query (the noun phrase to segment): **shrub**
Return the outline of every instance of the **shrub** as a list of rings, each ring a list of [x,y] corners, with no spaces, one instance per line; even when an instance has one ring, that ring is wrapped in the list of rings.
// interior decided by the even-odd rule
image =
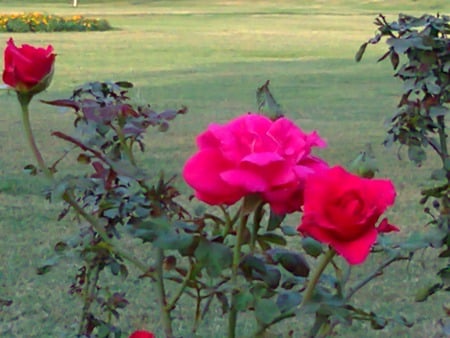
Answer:
[[[111,30],[112,27],[107,20],[95,18],[87,18],[80,15],[76,15],[68,17],[63,17],[35,12],[33,13],[11,14],[0,14],[0,32],[13,32],[17,33],[26,32],[49,32],[72,31],[104,31]]]

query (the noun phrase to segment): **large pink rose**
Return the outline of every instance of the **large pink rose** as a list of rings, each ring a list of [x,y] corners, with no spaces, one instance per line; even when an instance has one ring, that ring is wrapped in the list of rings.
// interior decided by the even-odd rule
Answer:
[[[327,167],[326,163],[320,159],[311,155],[311,147],[324,147],[325,143],[316,132],[305,133],[291,121],[285,118],[281,118],[274,121],[262,115],[249,113],[234,119],[225,125],[212,124],[202,133],[197,138],[198,152],[189,159],[185,165],[183,172],[184,178],[189,185],[194,188],[197,198],[211,205],[226,204],[233,204],[246,195],[256,193],[260,195],[262,199],[269,203],[274,211],[281,214],[300,210],[303,203],[303,189],[305,178],[313,172]]]
[[[47,88],[50,83],[54,67],[55,55],[51,44],[45,48],[35,47],[27,44],[17,47],[11,37],[4,52],[4,61],[3,82],[12,87],[18,92],[35,94]]]
[[[304,235],[309,236],[323,243],[329,244],[333,248],[351,264],[360,264],[366,259],[372,246],[376,240],[378,233],[382,232],[399,231],[396,227],[388,223],[387,219],[383,219],[377,229],[376,225],[380,217],[394,202],[396,194],[395,189],[391,181],[382,179],[370,179],[362,178],[347,172],[342,167],[333,167],[310,176],[307,180],[304,195],[305,200],[302,221],[297,230]]]

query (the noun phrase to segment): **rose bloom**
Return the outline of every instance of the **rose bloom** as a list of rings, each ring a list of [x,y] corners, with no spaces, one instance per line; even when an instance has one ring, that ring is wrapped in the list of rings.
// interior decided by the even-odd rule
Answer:
[[[378,233],[383,232],[400,231],[396,226],[390,225],[385,217],[376,228],[376,224],[380,217],[394,202],[396,194],[395,189],[391,181],[382,179],[365,179],[347,172],[342,167],[333,167],[310,176],[307,180],[304,195],[305,200],[302,221],[297,230],[305,236],[309,236],[323,243],[329,244],[335,251],[346,259],[349,264],[359,264],[365,261],[373,244],[375,243]]]
[[[139,331],[135,331],[128,337],[131,338],[155,338],[155,335],[153,333],[143,330],[137,330]]]
[[[274,212],[282,214],[300,210],[303,203],[303,191],[304,181],[306,177],[317,170],[327,168],[326,163],[320,159],[311,155],[311,148],[316,147],[324,147],[325,143],[316,132],[308,134],[303,131],[287,118],[280,118],[274,121],[264,116],[252,113],[248,113],[232,120],[224,125],[212,124],[202,133],[197,138],[198,152],[191,157],[185,164],[183,172],[184,179],[194,190],[197,198],[211,205],[232,204],[248,194],[258,193],[263,200],[269,203]]]
[[[35,94],[46,89],[50,83],[53,72],[56,54],[53,53],[53,47],[50,45],[46,48],[35,47],[25,44],[20,47],[16,46],[11,37],[4,52],[4,61],[3,82],[13,88],[18,92]]]

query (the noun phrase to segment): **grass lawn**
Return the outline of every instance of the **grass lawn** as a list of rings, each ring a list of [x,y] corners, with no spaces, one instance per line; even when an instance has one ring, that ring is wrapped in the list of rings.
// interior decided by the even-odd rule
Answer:
[[[12,34],[16,42],[40,45],[52,44],[58,54],[53,85],[38,98],[47,100],[67,97],[75,86],[90,80],[130,80],[136,85],[131,94],[138,103],[150,103],[158,109],[189,106],[189,115],[178,117],[167,134],[150,133],[146,139],[148,152],[140,159],[151,170],[163,168],[170,173],[179,173],[185,160],[194,150],[194,137],[211,122],[223,121],[256,108],[255,89],[269,79],[274,93],[286,112],[305,130],[317,129],[330,145],[319,154],[332,164],[348,164],[369,141],[379,160],[380,176],[389,176],[396,185],[399,198],[389,217],[403,230],[398,236],[406,237],[413,231],[421,230],[427,221],[418,203],[420,190],[425,184],[431,168],[437,167],[437,160],[432,158],[420,169],[405,160],[398,162],[396,149],[385,150],[381,145],[384,138],[383,122],[395,109],[401,84],[393,78],[390,64],[375,62],[384,52],[383,45],[370,48],[361,64],[355,64],[354,55],[361,43],[372,37],[375,30],[373,20],[380,11],[393,21],[400,11],[410,14],[437,13],[450,14],[450,4],[445,1],[360,1],[356,0],[302,1],[271,1],[165,0],[103,1],[79,0],[79,8],[72,8],[69,1],[0,0],[0,13],[39,11],[62,15],[78,14],[107,18],[116,29],[108,32],[88,33]],[[21,169],[32,160],[23,137],[18,104],[14,95],[0,91],[0,215],[0,298],[14,300],[10,307],[0,308],[0,337],[71,337],[77,328],[76,317],[81,309],[77,301],[67,293],[77,264],[70,261],[44,276],[36,276],[35,269],[51,252],[52,245],[75,230],[70,222],[55,222],[60,205],[49,205],[43,198],[44,179],[27,177]],[[339,330],[341,337],[430,337],[439,332],[436,320],[442,316],[443,293],[424,303],[414,303],[415,290],[436,280],[434,274],[442,263],[434,259],[436,253],[428,252],[406,264],[397,264],[355,297],[355,303],[383,315],[402,314],[417,324],[411,329],[393,325],[382,331],[371,331],[361,324]],[[46,158],[55,160],[65,148],[49,134],[55,130],[71,130],[72,115],[34,101],[31,107],[36,136]],[[130,330],[145,326],[160,335],[156,305],[143,296],[149,289],[132,274],[126,282],[131,305],[122,318],[122,327]],[[205,337],[219,337],[224,325],[221,314],[213,314],[200,333]],[[275,335],[287,332],[286,325],[301,333],[302,318],[297,318],[274,328]],[[356,276],[365,274],[376,263],[376,259],[354,270]],[[6,42],[10,34],[0,34],[0,44]],[[177,329],[181,336],[188,326]],[[181,190],[189,191],[179,179]],[[247,332],[246,324],[242,324],[242,333]],[[293,226],[297,221],[297,215],[292,218]],[[149,248],[145,258],[152,257]]]

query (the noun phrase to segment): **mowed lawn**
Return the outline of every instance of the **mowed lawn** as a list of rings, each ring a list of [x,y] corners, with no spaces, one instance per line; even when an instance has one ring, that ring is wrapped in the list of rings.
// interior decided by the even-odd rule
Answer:
[[[256,109],[255,90],[270,78],[272,91],[288,115],[307,131],[315,129],[328,141],[328,148],[319,153],[331,164],[347,165],[368,142],[372,144],[380,166],[379,176],[392,178],[397,188],[398,199],[389,216],[402,230],[397,238],[405,238],[415,231],[421,231],[428,220],[418,203],[421,188],[425,186],[431,169],[439,164],[432,156],[422,168],[413,167],[401,150],[402,161],[398,160],[397,148],[384,149],[381,144],[384,138],[384,122],[395,110],[402,84],[394,78],[390,64],[375,62],[385,52],[385,45],[371,46],[362,62],[355,63],[354,56],[360,45],[375,34],[373,20],[380,11],[393,21],[399,12],[411,14],[434,13],[450,14],[450,4],[445,1],[365,1],[341,0],[319,1],[270,1],[166,0],[103,1],[79,0],[79,8],[73,9],[68,1],[36,1],[0,0],[0,13],[39,11],[62,15],[80,14],[108,19],[116,30],[96,33],[74,33],[0,34],[0,47],[12,36],[18,44],[53,45],[58,55],[53,85],[38,98],[47,100],[68,97],[75,86],[93,80],[127,80],[136,84],[130,95],[139,104],[149,103],[158,110],[186,105],[190,113],[177,119],[166,134],[151,131],[146,137],[147,152],[139,159],[149,171],[158,172],[162,169],[171,174],[179,174],[184,161],[195,150],[195,136],[211,122],[223,122],[242,113]],[[46,203],[42,192],[46,185],[43,178],[27,176],[21,169],[33,160],[23,137],[17,100],[14,94],[3,91],[0,95],[0,263],[0,299],[13,300],[12,306],[0,308],[0,337],[72,337],[77,329],[77,317],[81,311],[80,301],[69,295],[68,290],[77,268],[77,261],[68,260],[46,275],[38,276],[35,268],[51,255],[54,243],[77,231],[75,223],[56,221],[60,205]],[[435,273],[443,263],[436,259],[437,252],[428,251],[409,262],[395,265],[355,297],[355,304],[386,316],[403,315],[416,324],[411,330],[392,324],[382,331],[371,331],[364,323],[338,329],[341,337],[430,337],[439,332],[438,319],[445,316],[441,306],[446,303],[445,294],[437,294],[425,303],[414,303],[415,290],[437,281]],[[146,327],[161,335],[158,313],[149,286],[137,278],[138,274],[133,272],[124,284],[131,303],[121,318],[122,327],[128,332],[135,328]],[[54,130],[70,131],[74,116],[69,112],[46,106],[35,99],[31,107],[36,136],[46,160],[57,160],[67,147],[49,135]],[[200,332],[203,337],[221,337],[226,330],[221,312],[213,313]],[[300,338],[304,321],[297,317],[274,328],[274,335],[288,333],[287,326]],[[190,313],[188,308],[176,314],[186,322],[178,321],[177,333],[183,337],[189,327]],[[375,257],[363,266],[354,268],[355,278],[365,276],[381,258]],[[150,246],[142,247],[137,240],[127,244],[143,254],[143,258],[151,260],[152,252]],[[78,169],[68,162],[59,174],[63,175]],[[250,331],[242,319],[240,328],[242,335]],[[177,183],[182,191],[190,193],[180,178]],[[289,219],[294,227],[300,216],[295,214]]]

